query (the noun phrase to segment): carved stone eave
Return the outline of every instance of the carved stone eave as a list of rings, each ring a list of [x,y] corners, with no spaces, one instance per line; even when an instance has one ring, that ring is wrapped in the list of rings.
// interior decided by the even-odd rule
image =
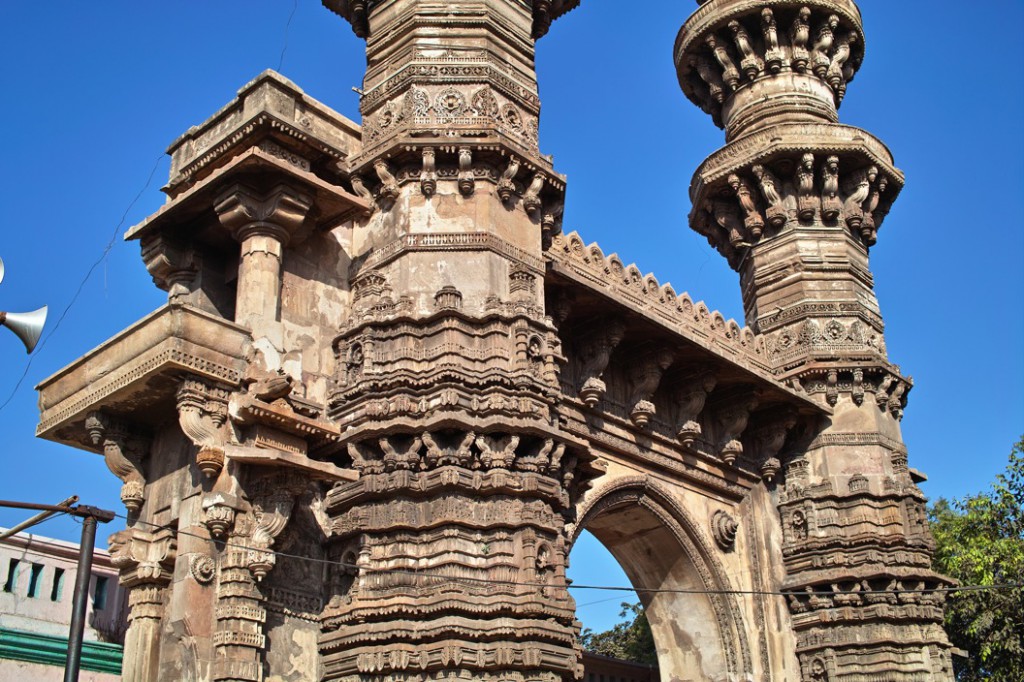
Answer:
[[[680,85],[685,95],[733,137],[774,118],[802,117],[836,121],[836,111],[864,58],[864,37],[861,15],[853,0],[711,0],[705,3],[687,20],[677,36],[674,48],[674,59]]]
[[[335,424],[329,422],[308,417],[300,414],[282,401],[268,403],[246,394],[235,394],[229,401],[229,414],[233,422],[241,426],[253,424],[262,424],[295,436],[307,442],[310,450],[323,454],[328,454],[340,449],[341,431]]]
[[[553,438],[585,451],[588,444],[586,440],[568,435],[561,429],[541,420],[518,420],[500,416],[483,417],[460,410],[452,410],[419,417],[413,421],[406,417],[361,424],[345,430],[340,439],[341,444],[378,438],[391,433],[411,430],[422,431],[439,431],[449,429],[486,433],[492,431],[511,431],[524,436],[534,436],[542,438]]]
[[[684,51],[710,29],[731,17],[749,12],[756,13],[765,7],[773,8],[779,6],[797,7],[802,6],[823,7],[841,16],[852,24],[861,25],[862,21],[861,12],[853,0],[703,0],[700,7],[692,13],[679,33],[676,43],[676,51]]]
[[[366,200],[350,193],[341,187],[327,182],[311,172],[299,168],[257,147],[252,146],[215,171],[201,183],[188,189],[163,206],[154,214],[125,233],[125,239],[141,239],[151,234],[172,232],[207,216],[212,217],[214,204],[228,183],[257,174],[263,183],[268,178],[274,178],[276,182],[293,182],[311,195],[316,209],[314,219],[316,228],[330,228],[350,218],[369,214],[371,208]],[[210,225],[218,225],[215,219],[210,219]]]
[[[301,454],[264,447],[252,447],[228,444],[225,448],[225,456],[229,460],[257,467],[266,467],[286,469],[292,469],[303,474],[312,480],[320,480],[329,482],[352,481],[359,479],[359,472],[338,467],[328,462],[317,461]]]
[[[174,414],[174,397],[182,373],[189,373],[211,382],[228,386],[239,386],[244,376],[247,356],[252,346],[249,332],[230,321],[184,305],[169,303],[37,385],[41,413],[37,436],[94,452],[100,449],[87,438],[83,424],[89,412],[101,409],[113,416],[129,416],[132,422],[142,425],[164,422]]]
[[[694,304],[685,293],[677,296],[670,285],[660,285],[654,276],[640,277],[635,266],[621,267],[623,277],[608,277],[606,270],[619,259],[605,256],[593,245],[585,248],[576,233],[555,238],[552,248],[547,253],[549,265],[548,283],[567,282],[578,298],[597,295],[613,305],[606,314],[624,314],[627,320],[627,327],[636,324],[637,317],[671,338],[670,344],[692,351],[703,362],[725,367],[763,388],[769,388],[774,395],[785,394],[784,400],[804,411],[819,413],[824,407],[785,384],[774,374],[757,336],[751,331],[723,318],[720,313],[709,311],[703,303]],[[650,338],[650,333],[645,333],[643,338]],[[631,272],[637,276],[626,277]]]

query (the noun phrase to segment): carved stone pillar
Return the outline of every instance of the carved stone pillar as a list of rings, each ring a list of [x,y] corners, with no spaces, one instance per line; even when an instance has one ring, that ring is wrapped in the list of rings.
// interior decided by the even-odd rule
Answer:
[[[262,679],[266,646],[265,624],[267,619],[266,600],[260,585],[277,561],[271,547],[287,523],[298,495],[308,483],[300,478],[279,472],[250,482],[246,485],[251,509],[234,520],[234,529],[220,558],[218,591],[215,612],[214,644],[216,651],[214,679],[235,682],[257,682]]]
[[[282,253],[284,248],[304,223],[312,205],[312,197],[282,184],[265,193],[243,185],[236,185],[217,198],[215,208],[222,223],[242,245],[238,272],[235,321],[251,328],[263,322],[279,321]]]
[[[111,535],[109,542],[112,563],[120,571],[120,583],[128,589],[129,610],[122,675],[123,682],[159,682],[161,625],[167,588],[173,576],[176,548],[175,533],[171,530],[161,530],[150,533],[136,528],[130,528]]]

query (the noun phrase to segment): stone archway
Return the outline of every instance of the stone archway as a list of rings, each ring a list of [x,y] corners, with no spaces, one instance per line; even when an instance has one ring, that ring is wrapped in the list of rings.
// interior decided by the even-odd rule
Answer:
[[[751,679],[752,667],[745,627],[734,597],[721,593],[732,588],[726,574],[689,514],[670,491],[642,476],[618,478],[591,490],[581,503],[571,537],[574,545],[582,530],[588,530],[605,546],[622,568],[634,587],[667,591],[638,592],[649,619],[657,648],[661,679],[682,682],[728,682]]]

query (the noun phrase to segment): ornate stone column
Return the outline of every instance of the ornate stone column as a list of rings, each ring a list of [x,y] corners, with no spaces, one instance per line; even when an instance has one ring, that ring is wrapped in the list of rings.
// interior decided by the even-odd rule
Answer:
[[[235,185],[221,195],[215,202],[215,208],[222,223],[241,244],[241,254],[238,271],[235,318],[237,323],[254,329],[280,319],[281,268],[283,249],[302,226],[312,205],[312,197],[285,185],[279,185],[267,191],[261,191],[245,185]]]
[[[783,556],[791,616],[804,681],[883,679],[895,682],[950,678],[949,643],[941,627],[943,598],[936,594],[907,594],[901,590],[942,587],[949,582],[929,570],[933,542],[924,523],[924,499],[907,464],[899,424],[910,383],[888,359],[867,255],[904,180],[887,148],[869,133],[838,123],[838,109],[865,54],[861,14],[852,0],[761,0],[708,0],[686,21],[676,43],[675,60],[684,93],[725,129],[727,146],[710,156],[696,172],[691,187],[691,227],[707,237],[739,273],[748,324],[760,334],[780,379],[807,392],[831,410],[831,417],[792,451],[779,452],[782,441],[770,430],[758,432],[769,455],[761,469],[766,478],[783,477],[774,495],[783,523]]]

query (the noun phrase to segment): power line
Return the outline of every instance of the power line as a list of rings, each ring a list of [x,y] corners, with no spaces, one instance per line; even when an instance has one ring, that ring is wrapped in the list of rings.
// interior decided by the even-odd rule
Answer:
[[[294,554],[226,541],[220,542],[202,535],[140,520],[135,521],[156,529],[173,531],[178,534],[202,540],[231,549],[266,553],[281,557],[375,574],[394,574],[441,578],[457,583],[516,586],[525,587],[550,587],[549,583],[526,581],[496,580],[464,576],[458,577],[434,574],[420,569],[384,568],[379,569],[362,567],[356,564]],[[738,595],[767,596],[834,596],[836,592],[821,590],[806,590],[785,592],[769,590],[656,588],[570,584],[567,589],[597,591],[609,591],[648,594]],[[1024,588],[1024,582],[989,585],[977,585],[895,590],[861,590],[855,593],[861,595],[884,594],[923,594],[1002,590]],[[114,515],[127,521],[128,517],[121,514]]]
[[[71,309],[76,303],[86,284],[98,266],[103,263],[116,243],[121,230],[131,210],[148,189],[159,165],[165,154],[161,153],[157,158],[150,172],[145,184],[128,205],[114,229],[110,239],[97,259],[90,267],[80,282],[73,296],[56,321],[49,329],[29,358],[24,370],[7,399],[0,406],[0,411],[4,410],[17,393],[28,373],[35,358],[50,339],[56,332]]]
[[[286,24],[284,32],[284,41],[279,60],[277,71],[280,72],[283,67],[283,65],[285,54],[288,48],[289,30],[298,8],[298,0],[294,0],[293,7]]]

